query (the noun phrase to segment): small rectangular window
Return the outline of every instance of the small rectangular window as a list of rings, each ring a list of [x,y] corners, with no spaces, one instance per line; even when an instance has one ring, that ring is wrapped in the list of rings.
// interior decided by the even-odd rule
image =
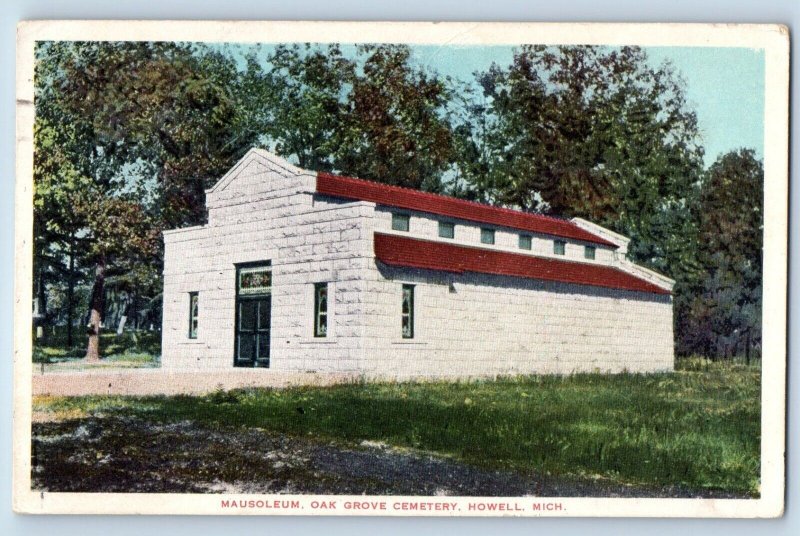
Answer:
[[[596,247],[592,246],[585,246],[584,251],[584,255],[586,259],[594,260],[595,259]]]
[[[454,237],[454,224],[450,222],[439,222],[438,227],[438,231],[439,237],[451,239],[455,238]]]
[[[402,306],[401,310],[402,322],[402,338],[414,338],[414,286],[405,284],[402,287]]]
[[[565,250],[566,242],[561,240],[555,240],[554,243],[554,254],[559,255],[565,255]]]
[[[198,323],[199,301],[198,292],[189,292],[189,327],[188,338],[193,339],[197,339]]]
[[[483,228],[481,230],[481,243],[486,244],[495,244],[495,232],[493,229]]]
[[[326,337],[328,324],[328,287],[327,283],[316,283],[314,286],[314,337]]]
[[[409,215],[406,214],[392,213],[392,230],[402,231],[409,232]]]
[[[519,237],[519,249],[532,250],[532,237],[529,235],[520,234]]]

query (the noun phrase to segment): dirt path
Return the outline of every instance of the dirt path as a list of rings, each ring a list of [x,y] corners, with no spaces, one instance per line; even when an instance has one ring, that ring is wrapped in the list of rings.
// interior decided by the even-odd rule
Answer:
[[[264,387],[288,387],[298,385],[326,385],[357,381],[357,375],[341,373],[321,373],[289,372],[261,369],[235,369],[220,371],[193,371],[167,370],[158,368],[115,369],[105,369],[35,373],[32,377],[32,391],[34,396],[130,395],[136,396],[188,394],[203,394],[219,389],[227,390],[241,388]]]
[[[709,493],[699,494],[675,488],[652,490],[608,484],[601,481],[556,479],[537,475],[487,470],[417,452],[408,452],[373,444],[349,447],[290,437],[259,429],[231,428],[213,429],[191,422],[155,424],[138,419],[117,417],[91,417],[64,421],[35,422],[33,426],[33,487],[38,490],[72,492],[143,492],[353,494],[386,495],[523,496],[666,497],[733,497],[729,495]]]

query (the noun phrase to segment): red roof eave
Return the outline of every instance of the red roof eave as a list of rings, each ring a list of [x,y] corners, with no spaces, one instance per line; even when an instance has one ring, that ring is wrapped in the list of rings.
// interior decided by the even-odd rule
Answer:
[[[343,177],[327,173],[319,172],[316,179],[316,193],[332,196],[372,202],[383,205],[429,213],[470,221],[489,224],[536,233],[556,236],[593,243],[618,249],[618,245],[582,228],[570,221],[537,214],[533,214],[505,208],[491,206],[440,195],[348,177]]]
[[[374,234],[374,252],[378,260],[388,265],[422,269],[428,269],[456,273],[471,272],[518,277],[599,287],[668,295],[670,291],[631,274],[610,266],[560,260],[466,246],[379,233]]]

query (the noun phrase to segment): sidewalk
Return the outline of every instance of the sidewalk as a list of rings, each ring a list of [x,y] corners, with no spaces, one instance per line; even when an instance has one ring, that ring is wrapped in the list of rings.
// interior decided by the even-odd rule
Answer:
[[[33,372],[33,396],[133,395],[138,396],[153,395],[201,394],[221,389],[227,390],[236,388],[265,387],[278,388],[305,385],[321,386],[358,381],[358,375],[345,373],[320,373],[288,372],[263,369],[246,369],[191,371],[178,371],[153,368],[141,368],[137,369],[99,370],[72,372]]]

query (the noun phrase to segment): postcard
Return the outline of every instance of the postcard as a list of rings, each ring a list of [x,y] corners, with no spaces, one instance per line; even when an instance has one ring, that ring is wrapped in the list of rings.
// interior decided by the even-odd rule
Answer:
[[[775,25],[320,22],[28,21],[18,26],[15,331],[14,510],[21,513],[263,515],[777,517],[784,508],[788,156],[788,29]]]

